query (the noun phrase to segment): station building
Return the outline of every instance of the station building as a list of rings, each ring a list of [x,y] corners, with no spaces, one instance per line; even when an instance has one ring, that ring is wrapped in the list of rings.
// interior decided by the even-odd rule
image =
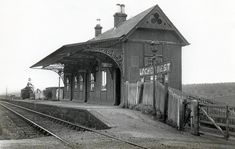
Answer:
[[[122,5],[119,12],[114,13],[114,27],[102,34],[102,27],[99,23],[95,27],[95,37],[85,42],[64,45],[60,48],[32,66],[30,68],[38,68],[52,70],[61,74],[64,82],[64,99],[92,103],[114,105],[118,105],[123,101],[126,81],[127,82],[133,83],[141,80],[139,69],[151,64],[151,58],[155,54],[162,55],[164,59],[171,61],[172,67],[169,82],[169,86],[176,89],[181,90],[182,82],[182,63],[181,59],[182,55],[182,47],[189,44],[187,41],[168,18],[157,4],[156,5],[127,20],[126,21],[127,15],[124,10],[124,5]],[[152,52],[155,48],[156,53]]]

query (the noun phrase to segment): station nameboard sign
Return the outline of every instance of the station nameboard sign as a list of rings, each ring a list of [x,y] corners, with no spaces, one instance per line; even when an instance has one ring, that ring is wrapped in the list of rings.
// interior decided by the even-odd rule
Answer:
[[[169,62],[164,62],[166,63],[162,63],[156,66],[155,67],[155,74],[161,74],[170,72],[171,68],[171,63]],[[140,73],[140,76],[146,76],[153,75],[154,73],[154,71],[153,66],[150,66],[142,68],[139,69]]]

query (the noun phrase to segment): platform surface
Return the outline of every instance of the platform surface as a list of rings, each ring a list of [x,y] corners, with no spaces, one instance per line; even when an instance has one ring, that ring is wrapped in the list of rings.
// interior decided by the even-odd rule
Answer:
[[[112,129],[102,130],[108,133],[117,135],[121,137],[125,136],[130,138],[134,137],[146,139],[153,139],[165,145],[173,146],[178,145],[176,146],[201,148],[202,147],[210,147],[215,148],[213,147],[228,148],[234,148],[235,144],[234,138],[228,141],[225,140],[221,137],[217,137],[209,135],[202,135],[199,137],[191,135],[189,132],[185,132],[179,131],[172,127],[157,120],[154,120],[151,116],[144,114],[139,111],[121,108],[117,106],[91,105],[93,104],[80,103],[71,101],[56,101],[34,100],[25,100],[22,102],[29,102],[37,104],[42,104],[65,107],[76,108],[81,109],[85,109],[92,113],[95,116],[106,124]]]

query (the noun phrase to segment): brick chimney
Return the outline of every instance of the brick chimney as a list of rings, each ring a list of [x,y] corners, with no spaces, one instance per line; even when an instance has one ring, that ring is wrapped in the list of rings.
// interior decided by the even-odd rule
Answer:
[[[102,34],[102,26],[100,24],[100,19],[97,19],[97,25],[95,27],[95,37],[96,37],[101,34]]]
[[[123,4],[117,4],[118,8],[118,10],[114,15],[114,27],[118,27],[122,22],[126,21],[127,14],[125,14],[125,5]]]

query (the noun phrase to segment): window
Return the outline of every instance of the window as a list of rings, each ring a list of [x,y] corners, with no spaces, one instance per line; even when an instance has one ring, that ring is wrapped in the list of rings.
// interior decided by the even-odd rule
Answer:
[[[90,91],[94,91],[95,84],[94,73],[91,73],[90,76]]]
[[[101,89],[102,91],[106,91],[107,79],[107,72],[106,71],[102,71],[102,84]]]
[[[74,88],[77,89],[78,84],[77,77],[76,75],[74,78]]]
[[[79,77],[79,81],[80,87],[79,86],[80,91],[83,91],[83,78],[81,74]]]
[[[153,81],[154,76],[152,74],[150,77],[151,82],[152,81]],[[157,79],[157,75],[155,75],[155,82]]]

